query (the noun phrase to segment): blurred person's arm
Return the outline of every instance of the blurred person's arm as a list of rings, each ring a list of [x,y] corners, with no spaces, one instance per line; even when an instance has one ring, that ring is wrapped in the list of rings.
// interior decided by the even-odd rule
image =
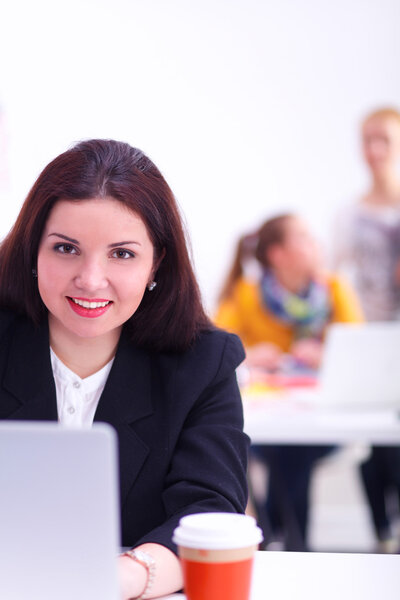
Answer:
[[[221,300],[218,306],[215,314],[213,320],[216,326],[229,332],[238,335],[245,346],[249,344],[249,336],[248,331],[253,312],[253,303],[251,297],[251,287],[244,279],[240,278],[235,284],[229,296]]]
[[[394,248],[395,262],[393,277],[394,281],[394,285],[398,288],[400,288],[400,224],[396,230],[396,235],[395,233],[393,244]]]
[[[234,298],[229,298],[222,301],[219,306],[213,320],[217,327],[224,329],[239,336],[243,342],[244,325],[240,309]]]
[[[395,267],[394,274],[394,281],[396,286],[399,287],[400,287],[400,260],[398,260]]]
[[[298,362],[306,366],[315,370],[319,368],[322,359],[323,347],[323,341],[310,338],[308,339],[300,339],[293,343],[290,353]]]
[[[331,322],[356,323],[364,322],[363,314],[358,297],[352,286],[348,283],[346,279],[338,276],[332,276],[329,281],[333,314],[332,312]],[[301,363],[314,369],[318,369],[322,360],[323,348],[323,341],[309,338],[298,340],[293,343],[290,352],[293,357]]]
[[[256,314],[254,299],[254,286],[249,284],[243,279],[238,281],[230,297],[222,301],[219,306],[214,319],[215,324],[219,327],[237,335],[241,338],[246,350],[246,358],[243,364],[243,368],[250,370],[254,370],[253,377],[250,373],[250,379],[258,379],[259,371],[265,370],[274,371],[280,367],[282,358],[282,349],[276,344],[269,341],[261,341],[257,343],[251,338],[250,330],[254,329],[254,322],[259,318]]]
[[[359,299],[355,291],[348,281],[341,277],[333,276],[330,281],[333,314],[332,315],[332,322],[359,323],[364,321],[364,316]]]
[[[246,359],[244,363],[249,369],[265,369],[269,371],[275,371],[279,369],[281,365],[283,353],[281,349],[277,345],[270,342],[265,342],[246,348]]]
[[[246,358],[244,362],[245,367],[259,369],[276,370],[280,364],[282,353],[281,349],[275,344],[268,342],[263,342],[249,346],[245,346],[246,350]],[[244,344],[246,343],[246,331],[245,326],[241,317],[241,312],[233,299],[229,299],[222,302],[215,317],[215,323],[220,327],[239,336]]]

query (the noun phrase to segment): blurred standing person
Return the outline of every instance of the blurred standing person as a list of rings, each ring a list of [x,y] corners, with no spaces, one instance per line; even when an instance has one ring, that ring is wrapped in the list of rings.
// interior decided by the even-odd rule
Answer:
[[[342,279],[323,272],[319,248],[305,223],[296,215],[284,214],[266,221],[256,234],[242,238],[239,243],[233,265],[223,290],[215,320],[217,325],[239,335],[246,348],[246,365],[251,379],[262,378],[263,373],[282,369],[289,359],[303,368],[318,369],[321,360],[324,334],[329,322],[357,322],[363,319],[356,295]],[[252,447],[258,458],[267,464],[269,474],[268,495],[265,507],[273,534],[279,537],[283,530],[286,550],[306,550],[309,486],[314,462],[331,451],[332,446],[310,446],[264,445]],[[253,281],[245,275],[245,267],[253,256],[257,259],[260,269],[259,281]]]
[[[368,115],[362,123],[361,132],[363,155],[370,174],[370,186],[357,203],[339,213],[335,230],[334,267],[350,271],[362,304],[366,319],[370,321],[391,321],[399,318],[400,300],[399,290],[396,284],[396,266],[398,258],[398,241],[400,225],[400,174],[399,170],[400,152],[400,112],[394,109],[379,109]]]
[[[364,159],[370,174],[369,188],[359,201],[339,215],[337,229],[335,233],[335,264],[337,268],[350,269],[368,321],[391,321],[400,319],[400,271],[399,267],[400,209],[400,112],[393,108],[381,108],[367,115],[361,126],[361,136]],[[361,467],[362,478],[369,503],[378,543],[378,550],[385,552],[397,552],[400,544],[391,531],[390,512],[387,506],[391,491],[400,498],[400,448],[372,447],[370,457]]]

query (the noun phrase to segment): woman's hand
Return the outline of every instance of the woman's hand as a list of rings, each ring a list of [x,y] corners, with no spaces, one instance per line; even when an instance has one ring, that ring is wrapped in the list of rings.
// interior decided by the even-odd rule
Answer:
[[[246,359],[245,364],[250,370],[254,368],[257,369],[264,369],[270,371],[274,371],[278,370],[281,364],[283,354],[281,349],[273,343],[265,342],[246,349]]]
[[[314,339],[304,339],[294,342],[291,348],[290,353],[296,360],[308,367],[315,369],[319,368],[321,362],[323,346],[322,342]]]
[[[182,572],[179,560],[173,552],[164,546],[154,543],[146,543],[136,548],[151,555],[155,562],[155,577],[146,597],[151,598],[169,594],[177,591],[183,587],[183,581]],[[120,589],[120,596],[121,600],[129,600],[139,597],[143,592],[147,584],[148,576],[148,571],[143,565],[128,556],[122,555],[118,557],[118,574]]]
[[[129,600],[132,598],[138,597],[143,591],[145,587],[148,575],[145,567],[127,556],[122,555],[118,557],[118,576],[120,588],[120,596],[121,600]]]

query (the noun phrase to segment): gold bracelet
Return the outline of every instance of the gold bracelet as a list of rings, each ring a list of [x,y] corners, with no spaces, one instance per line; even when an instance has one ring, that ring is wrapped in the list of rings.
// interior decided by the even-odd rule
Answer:
[[[144,589],[142,593],[136,600],[143,600],[145,599],[153,584],[155,576],[156,566],[156,562],[154,558],[149,554],[141,550],[137,549],[134,549],[123,552],[122,556],[127,556],[136,562],[144,566],[148,574],[146,582]]]

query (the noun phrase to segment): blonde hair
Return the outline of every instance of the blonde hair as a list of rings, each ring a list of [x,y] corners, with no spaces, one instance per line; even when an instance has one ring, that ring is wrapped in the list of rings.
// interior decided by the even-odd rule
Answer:
[[[362,122],[362,125],[373,119],[379,118],[380,119],[391,119],[396,121],[400,126],[400,111],[393,107],[382,107],[371,112],[365,116]]]

